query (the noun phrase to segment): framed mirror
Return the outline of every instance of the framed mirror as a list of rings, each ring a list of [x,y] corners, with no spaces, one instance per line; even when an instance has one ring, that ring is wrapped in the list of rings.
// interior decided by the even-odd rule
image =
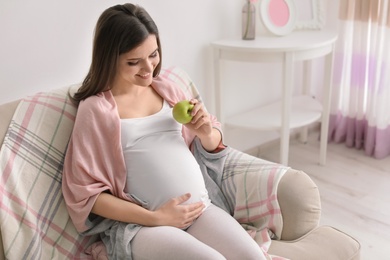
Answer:
[[[260,6],[260,16],[263,23],[266,28],[273,34],[281,36],[286,35],[293,31],[297,27],[295,26],[296,18],[296,12],[295,5],[293,0],[262,0]]]
[[[307,29],[311,30],[322,29],[325,24],[325,12],[323,0],[300,0],[296,1],[297,13],[297,18],[295,26],[295,30],[303,30]]]

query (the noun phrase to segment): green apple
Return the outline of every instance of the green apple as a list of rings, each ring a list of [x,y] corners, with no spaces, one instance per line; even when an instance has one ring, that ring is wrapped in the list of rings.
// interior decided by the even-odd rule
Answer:
[[[190,122],[192,119],[191,112],[194,106],[195,105],[191,104],[188,100],[182,100],[174,105],[172,112],[174,119],[178,122],[182,124],[186,124]]]

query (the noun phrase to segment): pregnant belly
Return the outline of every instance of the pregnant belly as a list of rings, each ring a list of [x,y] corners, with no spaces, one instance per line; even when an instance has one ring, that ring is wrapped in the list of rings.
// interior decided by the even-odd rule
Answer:
[[[187,147],[178,153],[164,150],[165,156],[161,155],[161,148],[156,152],[147,151],[147,160],[145,160],[146,153],[136,150],[124,157],[127,162],[127,171],[128,169],[126,192],[134,199],[147,209],[154,210],[158,208],[170,199],[187,193],[191,193],[191,198],[183,204],[192,203],[202,201],[207,207],[210,202],[205,185],[203,177],[198,164]],[[170,159],[170,155],[176,155]]]

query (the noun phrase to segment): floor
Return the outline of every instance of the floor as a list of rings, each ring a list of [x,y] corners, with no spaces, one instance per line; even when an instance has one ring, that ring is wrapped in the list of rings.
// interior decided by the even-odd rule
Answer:
[[[351,235],[361,243],[361,260],[384,259],[390,259],[390,157],[380,160],[365,156],[364,150],[359,150],[348,148],[343,144],[329,143],[327,153],[327,164],[321,167],[318,163],[319,157],[319,133],[310,133],[308,143],[302,143],[296,139],[290,140],[289,166],[305,171],[314,181],[318,185],[321,196],[322,210],[322,217],[321,224],[333,226]],[[268,144],[255,150],[247,151],[252,154],[255,152],[261,158],[277,162],[279,158],[279,144],[275,143],[271,145]]]

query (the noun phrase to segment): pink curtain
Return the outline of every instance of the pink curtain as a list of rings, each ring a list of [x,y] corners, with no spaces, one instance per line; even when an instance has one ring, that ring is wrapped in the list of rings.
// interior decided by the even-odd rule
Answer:
[[[390,14],[390,0],[340,0],[340,15],[339,37],[336,44],[335,54],[333,86],[329,137],[332,142],[345,142],[347,146],[365,150],[367,155],[380,159],[390,155]]]

